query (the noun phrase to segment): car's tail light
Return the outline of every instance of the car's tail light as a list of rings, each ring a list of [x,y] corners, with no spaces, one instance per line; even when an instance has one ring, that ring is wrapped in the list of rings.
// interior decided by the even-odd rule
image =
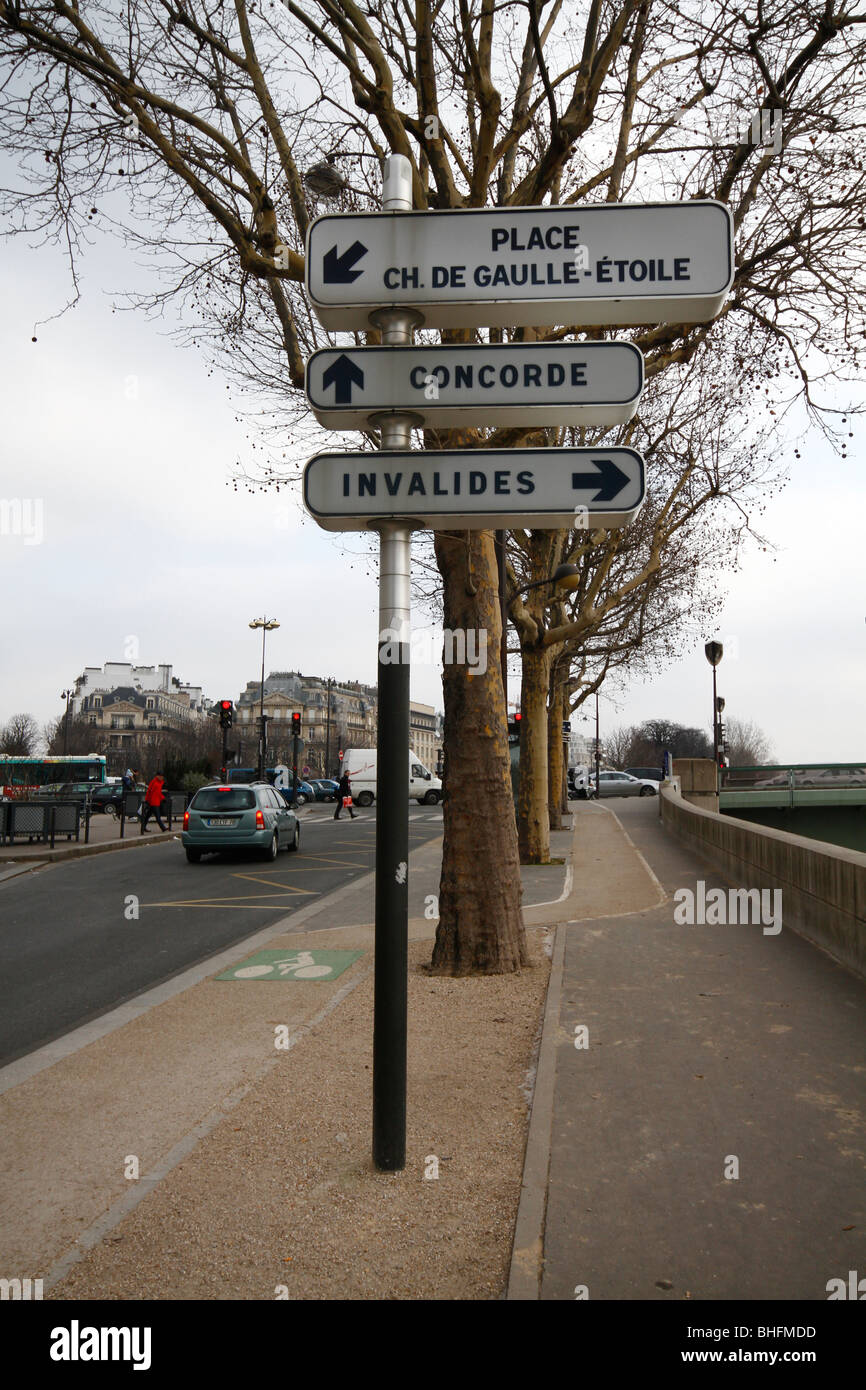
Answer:
[[[264,818],[263,813],[261,809],[257,809],[256,814],[256,824],[257,828],[264,828]]]
[[[189,823],[189,811],[185,810],[183,818],[183,828],[184,830],[188,829]]]

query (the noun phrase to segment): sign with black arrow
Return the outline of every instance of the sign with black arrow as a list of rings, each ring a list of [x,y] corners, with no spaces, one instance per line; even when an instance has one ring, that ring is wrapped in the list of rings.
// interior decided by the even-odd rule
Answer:
[[[719,312],[733,281],[733,220],[728,206],[712,199],[670,203],[573,205],[325,215],[311,222],[306,243],[306,288],[320,322],[329,329],[367,328],[373,308],[413,308],[429,327],[537,325],[645,324],[662,321],[705,322]]]
[[[364,272],[353,268],[356,264],[366,253],[367,249],[364,244],[357,240],[339,256],[335,245],[325,255],[323,259],[323,276],[326,283],[332,285],[351,284],[361,276]]]
[[[589,425],[622,423],[633,416],[640,398],[644,378],[642,353],[631,344],[610,342],[570,342],[374,347],[322,350],[313,354],[306,364],[306,393],[318,423],[334,429],[366,428],[370,415],[409,411],[438,428],[470,424],[495,426],[521,423]]]
[[[317,358],[326,357],[331,360],[323,364],[320,378],[322,390],[326,393],[333,387],[332,403],[336,406],[352,406],[353,387],[364,388],[365,374],[356,359],[343,352],[315,354]],[[307,365],[309,381],[310,361]]]
[[[644,462],[640,454],[628,448],[544,448],[540,449],[351,453],[320,453],[310,460],[304,472],[304,503],[322,528],[337,531],[365,529],[386,518],[401,518],[433,529],[557,528],[562,527],[614,529],[628,525],[636,517],[645,498]]]

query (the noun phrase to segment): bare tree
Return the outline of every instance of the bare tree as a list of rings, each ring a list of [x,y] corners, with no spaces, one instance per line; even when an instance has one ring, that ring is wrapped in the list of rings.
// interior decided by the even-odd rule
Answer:
[[[715,0],[592,0],[580,17],[560,0],[514,5],[465,0],[288,0],[266,7],[243,0],[131,0],[124,7],[62,0],[35,8],[0,0],[0,56],[6,61],[0,122],[22,172],[5,197],[11,227],[62,239],[78,294],[77,254],[91,224],[111,225],[152,254],[162,278],[149,306],[182,305],[187,336],[206,342],[222,367],[253,388],[277,428],[313,440],[300,389],[305,355],[326,340],[302,294],[304,236],[326,183],[339,210],[374,207],[381,156],[398,151],[412,162],[414,205],[420,209],[715,196],[732,207],[737,235],[735,287],[715,325],[667,323],[630,334],[646,357],[648,378],[677,405],[663,438],[655,405],[633,427],[658,482],[652,534],[631,578],[608,588],[619,546],[603,540],[579,609],[546,624],[543,602],[515,600],[528,696],[538,709],[538,825],[526,847],[536,857],[544,855],[547,758],[542,726],[552,667],[566,644],[593,637],[618,602],[670,563],[684,525],[698,527],[721,498],[737,506],[737,478],[702,424],[698,387],[727,412],[743,440],[757,410],[773,435],[796,401],[844,447],[844,423],[827,388],[857,372],[862,343],[864,184],[860,151],[864,95],[862,17],[849,4]],[[497,662],[482,676],[446,667],[444,687],[449,784],[435,969],[452,973],[517,970],[525,958],[516,832],[509,800],[504,694]],[[487,630],[491,651],[498,641],[497,577],[491,535],[442,531],[434,536],[446,627]],[[527,429],[425,433],[426,446],[515,447],[532,439]],[[529,534],[532,575],[555,558],[581,560],[587,536]],[[768,119],[781,112],[781,147],[730,130],[730,117]],[[276,455],[264,482],[291,482],[296,459]],[[586,329],[567,322],[546,339],[581,339]],[[333,177],[304,182],[325,156]]]
[[[605,735],[606,761],[617,770],[622,770],[629,765],[634,766],[642,765],[641,761],[633,758],[633,752],[636,742],[634,726],[615,728]]]
[[[0,732],[0,753],[24,757],[35,756],[39,741],[39,730],[36,720],[29,713],[20,713],[12,716]]]
[[[733,717],[724,719],[726,738],[726,746],[731,766],[755,766],[773,763],[774,755],[772,745],[768,735],[753,721]]]

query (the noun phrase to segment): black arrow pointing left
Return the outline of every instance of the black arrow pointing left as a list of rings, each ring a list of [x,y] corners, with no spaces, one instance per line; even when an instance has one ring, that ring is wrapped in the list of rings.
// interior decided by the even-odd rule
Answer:
[[[354,282],[363,272],[352,268],[367,252],[368,248],[356,240],[351,247],[338,256],[336,244],[323,256],[323,283],[328,284],[348,284]]]
[[[323,374],[322,380],[323,388],[328,389],[331,385],[335,385],[335,393],[334,400],[336,405],[347,405],[351,403],[353,384],[362,390],[364,383],[364,372],[351,357],[342,353]]]
[[[616,498],[630,482],[629,477],[610,459],[596,458],[591,461],[599,468],[599,473],[572,473],[572,486],[574,490],[599,488],[592,501],[608,502]]]

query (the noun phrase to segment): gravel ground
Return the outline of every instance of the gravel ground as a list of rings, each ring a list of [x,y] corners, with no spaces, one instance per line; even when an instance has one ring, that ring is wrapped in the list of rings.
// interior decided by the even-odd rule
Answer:
[[[549,972],[549,934],[541,929],[528,932],[532,965],[519,975],[446,980],[426,974],[430,942],[410,944],[407,1166],[400,1174],[378,1174],[371,1163],[373,981],[368,960],[356,963],[362,983],[291,1051],[150,1195],[50,1292],[53,1299],[498,1299],[504,1295],[520,1189],[528,1120],[528,1087]]]

